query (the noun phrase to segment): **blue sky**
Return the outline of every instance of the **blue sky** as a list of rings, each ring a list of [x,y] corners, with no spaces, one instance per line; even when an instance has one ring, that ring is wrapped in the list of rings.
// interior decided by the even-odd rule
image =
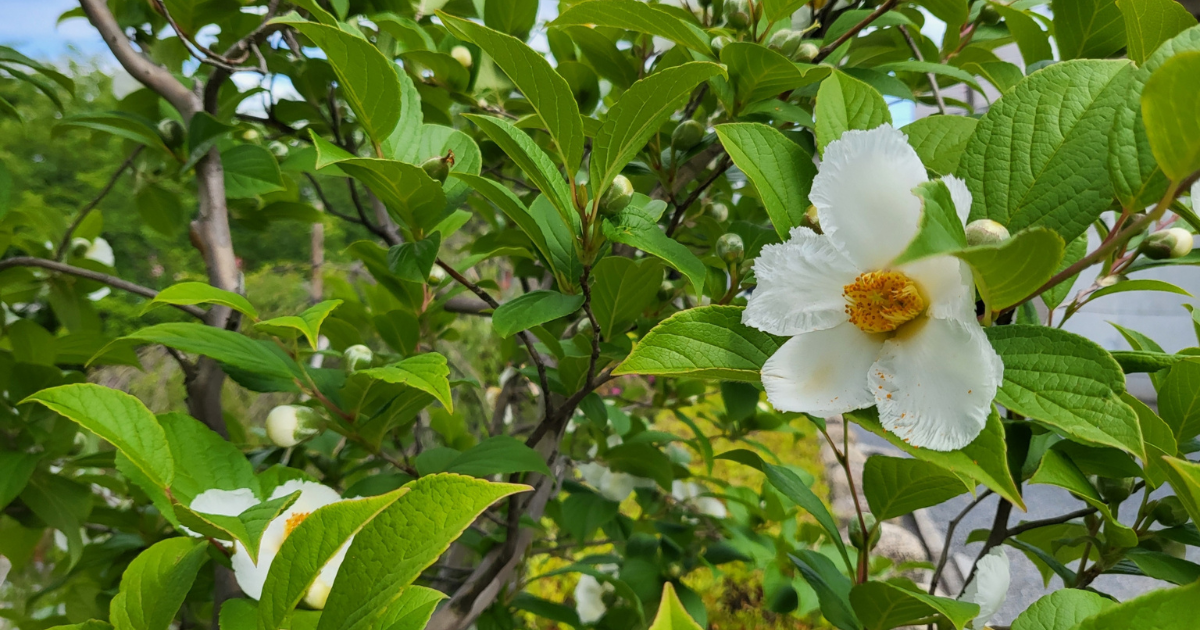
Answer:
[[[0,21],[0,43],[15,48],[28,55],[45,60],[59,59],[74,47],[87,56],[99,54],[107,55],[101,39],[83,18],[70,19],[56,26],[57,19],[64,12],[78,6],[76,0],[0,0],[0,14],[6,17]]]

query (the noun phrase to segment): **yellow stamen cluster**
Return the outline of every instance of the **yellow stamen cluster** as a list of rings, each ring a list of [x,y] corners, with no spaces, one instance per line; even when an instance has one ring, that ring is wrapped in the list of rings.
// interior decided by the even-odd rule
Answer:
[[[300,525],[310,513],[308,512],[295,512],[286,519],[284,536],[285,538],[292,533],[294,529]]]
[[[890,332],[919,315],[925,309],[925,303],[915,283],[901,272],[893,271],[866,272],[858,276],[853,283],[844,286],[844,294],[847,304],[845,311],[851,322],[865,332],[872,333]]]

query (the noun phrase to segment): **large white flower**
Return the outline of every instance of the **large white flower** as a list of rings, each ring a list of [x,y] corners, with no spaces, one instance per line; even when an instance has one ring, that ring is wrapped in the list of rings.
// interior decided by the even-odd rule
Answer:
[[[718,499],[714,497],[703,496],[706,491],[705,487],[694,482],[687,482],[675,479],[672,484],[672,497],[681,503],[687,504],[701,514],[721,519],[726,518],[728,514],[725,505]]]
[[[574,591],[575,607],[581,622],[585,624],[591,624],[599,620],[606,613],[607,608],[603,600],[605,594],[614,590],[613,584],[602,582],[591,575],[584,574],[580,576]]]
[[[993,548],[978,562],[975,575],[962,594],[960,601],[974,603],[980,607],[980,611],[968,627],[975,629],[983,629],[1004,604],[1010,583],[1010,562],[1003,548],[998,546]]]
[[[830,415],[877,405],[882,426],[914,446],[946,451],[969,445],[985,425],[1004,368],[974,315],[974,291],[970,269],[956,257],[938,256],[896,266],[890,263],[905,250],[918,231],[922,203],[912,190],[927,179],[926,170],[904,134],[886,124],[870,131],[850,131],[828,146],[810,193],[824,236],[805,228],[793,228],[789,241],[764,247],[753,267],[758,283],[743,314],[743,323],[772,334],[791,337],[762,367],[762,380],[769,400],[778,410]],[[952,195],[959,218],[965,222],[972,198],[962,180],[943,178]]]

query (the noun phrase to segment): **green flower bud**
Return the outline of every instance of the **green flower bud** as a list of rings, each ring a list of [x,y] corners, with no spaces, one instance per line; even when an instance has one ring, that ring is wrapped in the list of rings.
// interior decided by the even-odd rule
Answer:
[[[849,538],[853,546],[858,549],[869,551],[877,545],[881,536],[881,529],[876,527],[877,522],[874,516],[869,513],[864,513],[863,517],[867,530],[872,532],[868,543],[864,548],[864,534],[858,518],[851,518],[848,527]]]
[[[742,238],[738,235],[734,233],[727,233],[718,238],[715,249],[717,254],[724,262],[731,264],[735,264],[741,261],[744,256],[744,244]]]
[[[614,215],[626,207],[632,199],[634,193],[634,189],[630,181],[624,175],[617,175],[600,200],[599,207],[601,214],[608,216]]]
[[[748,0],[726,0],[724,7],[724,14],[726,26],[736,29],[744,29],[750,25],[752,18],[751,8]]]
[[[811,42],[802,42],[797,48],[792,58],[796,61],[805,63],[813,61],[817,57],[820,52],[820,48],[815,44]]]
[[[991,219],[979,219],[968,224],[965,228],[967,243],[972,246],[998,243],[1007,240],[1011,235],[1005,226]]]
[[[440,183],[444,183],[448,176],[451,167],[454,163],[454,156],[452,150],[444,157],[434,157],[427,160],[421,164],[421,168],[432,178]]]
[[[368,367],[373,359],[373,352],[368,346],[357,344],[349,347],[344,351],[343,356],[347,372],[353,372],[362,367]]]
[[[247,142],[256,142],[260,140],[261,134],[257,130],[253,129],[248,129],[241,134],[242,139]]]
[[[436,265],[431,268],[429,276],[427,279],[428,284],[436,286],[441,284],[446,279],[447,275],[444,269]]]
[[[802,41],[803,35],[799,32],[788,29],[781,29],[773,34],[768,43],[769,48],[778,52],[787,57],[792,57],[796,52]]]
[[[1176,496],[1172,495],[1159,500],[1151,511],[1153,518],[1158,522],[1167,527],[1173,527],[1182,525],[1188,522],[1189,516],[1181,501]]]
[[[282,142],[278,141],[271,141],[268,145],[268,149],[278,158],[286,158],[289,151],[288,146]]]
[[[670,281],[664,280],[661,284],[657,294],[658,301],[667,301],[671,299],[675,296],[676,290],[675,286]]]
[[[728,44],[733,43],[733,39],[727,36],[722,35],[714,38],[711,43],[713,50],[718,53]]]
[[[980,16],[982,23],[989,25],[994,25],[998,23],[1001,17],[997,9],[989,3],[985,3],[981,11]]]
[[[473,61],[472,55],[469,49],[462,45],[458,45],[451,48],[450,55],[461,65],[467,69],[471,68]]]
[[[1193,235],[1187,229],[1177,227],[1158,231],[1151,234],[1144,239],[1139,247],[1140,251],[1149,258],[1156,260],[1179,258],[1191,252],[1194,242]]]
[[[718,202],[711,202],[706,206],[706,211],[709,216],[719,223],[723,223],[729,219],[729,209],[724,203]]]
[[[671,147],[677,151],[681,152],[690,150],[699,144],[704,137],[706,130],[702,124],[694,120],[687,120],[680,123],[675,129],[672,135],[671,143]]]
[[[318,434],[322,429],[323,422],[315,410],[308,407],[293,405],[280,405],[271,410],[266,419],[266,429],[269,439],[276,445],[282,447],[291,447]]]
[[[167,147],[174,149],[182,146],[186,138],[186,131],[183,125],[177,120],[168,118],[160,121],[157,127],[159,133]]]
[[[1133,478],[1114,479],[1106,477],[1099,477],[1096,485],[1103,499],[1110,504],[1118,504],[1124,501],[1132,494],[1133,484]]]

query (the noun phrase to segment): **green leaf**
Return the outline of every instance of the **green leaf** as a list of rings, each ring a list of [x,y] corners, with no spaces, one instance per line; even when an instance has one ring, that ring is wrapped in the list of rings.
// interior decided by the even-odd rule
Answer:
[[[305,518],[285,540],[270,568],[263,585],[258,612],[258,630],[276,630],[281,627],[287,616],[299,603],[321,570],[345,543],[368,523],[408,492],[406,487],[380,496],[342,501],[321,507]]]
[[[41,457],[40,453],[25,453],[13,451],[0,451],[0,511],[4,508],[24,490]]]
[[[551,290],[538,290],[523,294],[517,298],[503,304],[493,313],[492,323],[497,333],[504,337],[508,337],[521,331],[526,330],[574,313],[582,306],[584,299],[583,295],[567,295]]]
[[[663,589],[658,611],[648,630],[703,630],[701,626],[690,616],[677,595],[672,582],[664,582]]]
[[[1173,355],[1160,352],[1144,351],[1111,351],[1110,353],[1119,364],[1125,374],[1140,373],[1156,373],[1160,371],[1169,369],[1179,362],[1187,359],[1187,355]]]
[[[123,573],[118,594],[111,601],[109,614],[114,627],[119,630],[165,630],[169,627],[192,585],[200,568],[207,560],[206,543],[186,537],[164,539],[136,556]]]
[[[280,17],[276,22],[285,22],[299,31],[325,52],[326,57],[336,76],[339,89],[356,116],[359,123],[378,148],[390,136],[401,120],[402,92],[395,65],[366,39],[350,34],[339,27]]]
[[[1126,33],[1128,58],[1141,65],[1165,42],[1197,24],[1196,18],[1175,0],[1117,0],[1116,3],[1124,18]]]
[[[623,334],[646,309],[653,304],[663,280],[663,265],[655,259],[647,258],[640,261],[619,256],[609,256],[599,261],[592,270],[592,308],[605,340]]]
[[[486,439],[452,459],[442,472],[455,473],[477,477],[486,477],[497,474],[507,474],[534,471],[548,476],[552,474],[542,456],[519,440],[507,435],[498,435]]]
[[[935,180],[922,183],[915,187],[912,192],[921,200],[922,208],[918,231],[905,250],[890,264],[898,265],[936,255],[960,251],[967,246],[965,231],[949,189],[943,181]]]
[[[1043,228],[1031,228],[1018,233],[1011,238],[1000,243],[971,247],[954,254],[971,266],[980,295],[991,311],[999,311],[1019,303],[1032,294],[1052,277],[1061,259],[1064,245],[1061,237],[1053,231]]]
[[[201,111],[194,114],[187,127],[187,161],[182,170],[186,171],[193,167],[224,135],[236,128],[219,120],[207,112]]]
[[[993,105],[979,123],[960,160],[958,175],[965,180],[974,199],[970,219],[989,218],[1006,226],[1014,234],[1029,227],[1042,226],[1055,230],[1067,242],[1077,237],[1112,203],[1112,187],[1107,172],[1108,132],[1112,126],[1115,109],[1122,99],[1132,67],[1127,61],[1077,60],[1054,64],[1031,75]]]
[[[530,204],[529,213],[545,240],[550,254],[549,262],[561,290],[567,292],[576,292],[583,267],[580,257],[578,223],[567,222],[546,195],[540,195]],[[570,216],[578,217],[577,213]]]
[[[575,213],[570,190],[565,180],[552,160],[538,144],[525,132],[502,119],[484,115],[464,114],[464,117],[473,122],[515,162],[536,188],[546,195],[563,218]],[[479,186],[472,186],[482,193]]]
[[[1159,390],[1158,405],[1159,414],[1168,425],[1177,443],[1183,443],[1200,434],[1200,361],[1181,361],[1174,366],[1163,380]]]
[[[656,214],[650,206],[657,206],[660,215],[666,203],[657,200],[641,205],[635,197],[634,201],[614,217],[603,219],[603,235],[610,240],[637,248],[659,258],[688,278],[697,294],[702,294],[707,271],[703,262],[685,246],[665,234],[658,224]]]
[[[852,570],[852,564],[838,528],[836,522],[820,500],[795,472],[782,466],[764,463],[762,469],[772,486],[814,517],[825,531],[831,542],[835,544],[849,572]]]
[[[54,125],[50,137],[56,137],[68,128],[82,128],[107,133],[136,142],[169,155],[173,155],[172,151],[166,146],[153,123],[143,117],[126,112],[113,111],[94,114],[74,115],[65,117]]]
[[[1085,303],[1089,303],[1099,298],[1107,295],[1129,291],[1155,291],[1173,293],[1192,297],[1189,292],[1173,284],[1161,280],[1149,279],[1135,279],[1131,280],[1124,280],[1097,290],[1090,295]]]
[[[175,284],[164,289],[141,310],[143,314],[160,305],[167,304],[176,305],[216,304],[228,307],[240,312],[253,319],[258,320],[258,313],[245,297],[236,293],[217,288],[202,282],[183,282]]]
[[[1141,433],[1134,411],[1120,399],[1125,383],[1121,368],[1104,349],[1087,339],[1058,329],[1028,325],[1010,325],[984,329],[1005,366],[1003,383],[998,391],[996,401],[1005,407],[1084,443],[1115,447],[1139,456],[1144,452]]]
[[[817,145],[822,150],[848,130],[869,130],[891,121],[890,112],[881,94],[873,87],[836,69],[832,75],[822,83],[817,95],[817,103],[815,112]]]
[[[403,384],[425,392],[435,397],[449,412],[453,413],[453,404],[448,377],[449,371],[445,356],[435,352],[429,352],[409,357],[389,366],[361,370],[355,373],[369,378],[395,384]]]
[[[1055,276],[1083,258],[1087,253],[1087,235],[1081,235],[1067,244],[1058,267],[1054,272]],[[1042,293],[1041,297],[1048,309],[1052,311],[1057,308],[1070,294],[1078,275],[1078,273]]]
[[[1049,33],[1042,30],[1037,21],[1025,12],[997,2],[993,2],[989,5],[998,11],[1016,42],[1021,53],[1022,60],[1027,67],[1039,61],[1055,58],[1049,40]]]
[[[521,40],[526,40],[537,19],[538,0],[511,0],[507,2],[485,3],[482,17],[486,25],[495,30],[515,37]]]
[[[182,413],[174,412],[159,415],[157,419],[165,433],[170,449],[175,471],[171,486],[172,494],[180,503],[189,504],[196,496],[209,489],[234,490],[246,488],[261,496],[258,482],[251,464],[235,445],[210,429],[198,420]]]
[[[319,630],[365,630],[376,626],[379,619],[384,618],[402,595],[403,590],[443,553],[456,538],[492,503],[514,493],[528,490],[528,486],[493,483],[453,474],[443,474],[423,477],[407,485],[409,491],[367,524],[356,536],[340,570],[321,617]]]
[[[1115,0],[1053,0],[1051,7],[1053,14],[1054,33],[1061,60],[1110,57],[1126,45],[1126,26],[1122,13]]]
[[[863,626],[856,616],[849,599],[852,588],[851,580],[840,572],[829,558],[819,552],[808,550],[802,550],[790,556],[803,578],[816,593],[819,600],[821,613],[828,622],[840,630],[862,630]]]
[[[1138,536],[1131,528],[1119,522],[1099,493],[1079,468],[1065,455],[1057,450],[1052,449],[1045,452],[1037,469],[1029,480],[1030,484],[1041,484],[1058,486],[1069,491],[1088,504],[1100,511],[1107,522],[1105,533],[1109,542],[1125,548],[1133,547],[1138,544]]]
[[[1142,548],[1131,548],[1126,553],[1126,558],[1132,561],[1144,575],[1178,585],[1188,584],[1200,580],[1200,565],[1181,558],[1177,558],[1162,552],[1152,551]]]
[[[61,532],[67,539],[69,558],[68,569],[78,563],[84,551],[84,544],[81,533],[84,522],[92,511],[93,495],[89,487],[71,479],[43,470],[36,470],[19,496],[21,500],[35,516],[47,525]]]
[[[928,169],[939,175],[953,174],[957,170],[961,156],[978,124],[978,119],[962,116],[942,116],[938,115],[919,119],[901,129],[907,134],[908,140]]]
[[[392,216],[403,225],[413,230],[431,228],[441,217],[446,204],[446,195],[441,184],[434,180],[420,167],[393,160],[356,157],[314,134],[310,135],[318,152],[317,168],[321,169],[335,164],[347,174],[361,181],[384,202]]]
[[[575,4],[563,12],[552,22],[552,26],[581,25],[591,25],[611,27],[650,34],[667,39],[704,55],[711,55],[711,48],[707,37],[699,30],[694,28],[665,10],[634,0],[591,0]]]
[[[161,488],[169,487],[174,479],[174,463],[165,433],[155,417],[137,398],[123,392],[88,383],[79,383],[44,389],[28,397],[23,402],[37,402],[79,424],[109,442],[126,456],[152,481]]]
[[[256,341],[239,333],[197,323],[165,323],[141,329],[114,342],[119,343],[123,340],[134,340],[165,345],[181,351],[204,355],[247,372],[290,380],[298,375],[298,367],[293,362]]]
[[[1153,487],[1161,486],[1168,478],[1164,456],[1168,455],[1173,456],[1178,453],[1178,444],[1169,425],[1144,403],[1127,393],[1121,395],[1124,402],[1133,408],[1138,417],[1146,452],[1143,458],[1145,476],[1148,484]]]
[[[1044,596],[1036,601],[1013,621],[1011,630],[1055,630],[1072,629],[1080,622],[1115,605],[1113,601],[1096,593],[1080,589],[1062,589]]]
[[[525,96],[545,125],[551,137],[558,146],[558,151],[568,174],[577,173],[582,158],[584,137],[579,109],[568,84],[549,64],[545,57],[517,39],[473,22],[438,12],[444,26],[456,37],[474,42],[488,54]]]
[[[405,242],[389,248],[387,261],[389,270],[402,280],[417,283],[425,283],[429,277],[438,254],[442,239],[440,233],[435,232],[432,236],[415,242]]]
[[[805,212],[810,205],[808,197],[817,170],[809,153],[803,148],[772,127],[756,123],[732,123],[716,126],[716,132],[730,157],[754,184],[776,232],[782,240],[788,239],[792,228],[801,225]]]
[[[1142,628],[1158,630],[1187,630],[1195,626],[1195,603],[1200,595],[1200,581],[1189,585],[1168,589],[1154,590],[1106,609],[1083,620],[1074,630],[1109,630],[1119,628]]]
[[[447,596],[439,591],[422,586],[412,585],[403,589],[397,599],[389,607],[379,626],[388,630],[424,630],[437,606]]]
[[[979,613],[979,605],[926,594],[884,581],[870,581],[853,587],[848,597],[858,618],[867,630],[889,630],[900,626],[915,625],[922,620],[935,616],[945,618],[956,628],[960,630]]]
[[[545,237],[538,223],[524,204],[512,191],[500,184],[490,179],[479,176],[462,173],[451,173],[450,176],[464,181],[486,199],[497,206],[502,212],[528,236],[544,259],[550,261],[551,257],[549,248]]]
[[[879,65],[875,69],[881,72],[907,72],[921,74],[930,74],[943,76],[955,81],[961,82],[983,94],[983,88],[976,82],[974,77],[971,73],[959,68],[946,64],[922,61],[900,61]]]
[[[618,49],[614,41],[596,29],[585,26],[568,26],[562,29],[578,47],[587,63],[594,69],[597,74],[623,89],[627,89],[639,78],[637,70],[628,56]]]
[[[601,128],[594,139],[590,167],[591,186],[594,199],[600,199],[614,178],[631,159],[641,151],[649,140],[680,106],[697,85],[716,75],[725,75],[724,68],[717,64],[706,62],[690,62],[657,72],[633,84],[608,110]]]
[[[400,114],[398,122],[388,137],[381,142],[382,157],[408,163],[416,163],[423,120],[420,96],[411,78],[397,66],[392,64],[400,86]],[[385,19],[381,14],[373,17],[380,27],[394,36],[396,32],[405,32],[423,35],[427,38],[422,28],[413,23],[414,30],[401,30],[405,27],[393,28],[389,30],[388,26],[398,23]]]
[[[1168,480],[1176,495],[1180,499],[1193,522],[1200,522],[1200,464],[1172,456],[1168,456],[1163,458],[1167,465],[1164,469]]]
[[[684,376],[754,382],[759,380],[759,373],[763,364],[779,347],[781,342],[778,338],[741,324],[742,307],[713,305],[680,311],[661,322],[640,340],[622,364],[614,371],[614,375],[633,374],[665,376]]]
[[[1151,149],[1163,172],[1172,182],[1179,183],[1200,170],[1200,115],[1195,106],[1200,99],[1200,84],[1193,80],[1200,70],[1200,52],[1183,52],[1169,59],[1150,76],[1142,95],[1142,112]]]
[[[243,545],[253,559],[258,557],[259,546],[263,533],[269,524],[276,519],[298,499],[300,494],[298,490],[289,495],[260,503],[247,509],[237,516],[228,516],[199,512],[181,504],[173,504],[174,513],[182,525],[204,536],[222,540],[237,541]]]
[[[883,438],[901,450],[917,459],[931,463],[951,472],[977,480],[1007,500],[1024,509],[1024,503],[1008,465],[1004,426],[994,408],[984,429],[972,443],[958,451],[942,452],[912,447],[895,435],[885,430],[879,421],[877,411],[872,408],[847,413],[847,417],[864,428]]]
[[[265,147],[251,144],[239,144],[221,153],[221,159],[224,172],[226,195],[231,198],[250,198],[285,189],[280,168],[275,156]]]
[[[937,505],[969,490],[958,476],[936,465],[917,459],[890,457],[872,454],[865,462],[862,474],[863,491],[873,515],[881,521],[904,515],[921,508]]]
[[[829,76],[831,70],[827,67],[797,64],[781,54],[760,44],[748,42],[732,42],[720,50],[721,62],[729,68],[729,74],[736,96],[735,111],[739,111],[745,106],[819,81]]]

